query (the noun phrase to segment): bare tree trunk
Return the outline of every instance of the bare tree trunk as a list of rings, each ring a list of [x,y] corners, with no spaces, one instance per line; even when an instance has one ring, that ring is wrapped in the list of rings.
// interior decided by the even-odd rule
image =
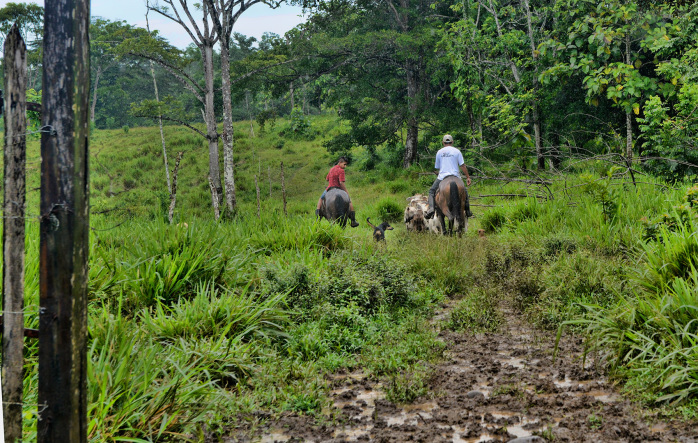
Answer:
[[[158,120],[162,146],[164,163],[166,175],[167,188],[169,193],[172,194],[173,190],[170,179],[169,165],[167,155],[166,144],[165,140],[162,120],[162,116],[158,115]],[[154,65],[153,61],[151,59],[150,63],[150,67],[151,75],[153,80],[154,88],[154,92],[156,100],[159,104],[159,94],[157,82],[155,74]],[[148,8],[145,15],[146,17],[147,30],[150,34],[149,20],[148,15],[149,10]],[[94,116],[93,119],[94,122]]]
[[[289,91],[291,108],[292,110],[295,109],[295,102],[294,83],[292,80],[290,83],[290,89]]]
[[[303,84],[303,98],[302,109],[304,114],[307,115],[309,114],[307,99],[307,86],[305,82]]]
[[[211,177],[209,177],[209,184],[212,196],[213,205],[214,213],[215,220],[219,220],[220,216],[219,196],[216,188]]]
[[[418,105],[417,101],[418,89],[418,82],[416,70],[412,63],[408,63],[407,68],[407,86],[408,108],[409,115],[407,123],[407,136],[405,144],[405,151],[403,161],[403,168],[409,168],[417,158],[418,140],[419,127],[418,129],[417,111]]]
[[[182,77],[175,73],[181,80],[185,77],[189,79],[182,82],[187,89],[191,91],[203,102],[204,108],[202,112],[206,126],[206,132],[205,136],[208,141],[209,157],[209,181],[212,193],[211,195],[215,218],[219,218],[223,191],[220,174],[217,123],[214,105],[214,75],[213,48],[220,36],[217,31],[221,28],[219,23],[212,27],[210,19],[217,20],[217,10],[210,0],[203,3],[196,3],[191,5],[186,1],[163,0],[152,5],[146,0],[147,9],[155,12],[177,24],[188,34],[201,53],[204,72],[204,85],[203,90],[198,84],[187,76]],[[202,18],[194,18],[190,6],[199,9],[203,14]],[[249,7],[250,3],[242,3],[241,9]],[[256,3],[260,0],[251,0],[251,3]],[[184,20],[188,20],[188,25]]]
[[[247,113],[248,113],[248,118],[250,122],[250,134],[253,139],[255,136],[253,124],[253,119],[250,110],[249,102],[250,92],[251,91],[247,90],[245,92],[245,97]]]
[[[229,39],[226,35],[222,35],[220,44],[221,50],[221,73],[222,79],[223,111],[224,115],[223,122],[223,132],[224,174],[226,205],[228,211],[231,215],[236,209],[236,193],[234,177],[233,141],[232,102],[230,76],[229,43]],[[223,20],[223,28],[227,29],[227,18],[224,13]]]
[[[541,127],[540,121],[539,110],[537,103],[534,103],[532,113],[533,118],[534,134],[534,140],[537,160],[538,170],[545,170],[545,157],[542,146]]]
[[[88,139],[89,135],[90,49],[88,34],[90,21],[90,0],[45,0],[42,124],[46,129],[41,135],[40,273],[39,358],[38,402],[41,406],[37,428],[38,443],[60,442],[87,443],[87,309],[89,244]]]
[[[178,171],[183,154],[183,152],[179,150],[176,160],[175,165],[172,176],[173,176],[172,187],[170,193],[170,204],[168,214],[168,220],[170,224],[172,224],[174,211],[176,205],[177,183]]]
[[[483,134],[482,116],[479,116],[477,122],[478,131],[478,135],[480,146],[480,154],[484,154],[485,148],[485,144]]]
[[[101,77],[102,72],[102,68],[100,65],[97,69],[97,72],[95,76],[95,82],[93,86],[93,95],[90,112],[90,121],[93,122],[95,121],[95,113],[97,98],[97,92],[99,81]],[[151,64],[152,66],[152,61]]]
[[[21,442],[22,438],[23,366],[24,326],[25,224],[26,184],[26,105],[27,71],[26,47],[16,23],[7,35],[4,45],[4,90],[6,95],[4,110],[5,141],[4,146],[4,212],[3,235],[3,291],[2,388],[4,433],[4,441],[11,443]]]
[[[209,178],[212,188],[212,201],[216,215],[217,220],[220,214],[219,209],[222,203],[222,195],[223,189],[221,183],[219,160],[218,135],[215,115],[214,98],[213,49],[211,45],[205,45],[202,50],[204,66],[205,84],[205,101],[204,112],[209,150]]]

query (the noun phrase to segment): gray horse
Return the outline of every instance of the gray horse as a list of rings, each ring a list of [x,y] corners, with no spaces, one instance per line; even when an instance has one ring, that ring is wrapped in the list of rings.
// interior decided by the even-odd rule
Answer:
[[[337,188],[331,188],[326,193],[321,205],[319,213],[319,217],[323,217],[332,222],[337,220],[342,228],[345,228],[349,215],[350,200],[348,195],[344,190]]]

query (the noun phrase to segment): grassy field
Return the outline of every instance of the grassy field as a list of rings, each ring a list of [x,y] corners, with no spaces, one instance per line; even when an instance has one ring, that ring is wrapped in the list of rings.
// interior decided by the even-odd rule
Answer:
[[[386,382],[388,399],[402,404],[426,392],[431,363],[442,357],[443,346],[428,320],[446,297],[460,300],[442,326],[471,333],[496,329],[501,319],[498,308],[502,299],[531,322],[555,335],[561,325],[588,336],[590,345],[607,352],[609,366],[648,404],[661,406],[673,401],[683,416],[695,417],[698,364],[695,344],[697,293],[695,212],[690,184],[667,187],[646,176],[636,189],[607,164],[588,161],[562,174],[549,175],[547,188],[514,182],[477,179],[470,189],[476,215],[463,239],[409,234],[400,222],[407,196],[426,191],[434,177],[420,174],[431,167],[431,159],[407,171],[390,167],[392,152],[379,151],[377,158],[359,151],[347,170],[347,184],[362,226],[352,230],[314,221],[313,211],[332,160],[322,143],[343,127],[331,116],[314,117],[305,135],[292,137],[284,120],[252,138],[248,121],[235,125],[236,179],[240,209],[233,218],[214,223],[206,177],[208,154],[203,140],[180,128],[166,127],[170,160],[183,151],[175,225],[165,223],[168,201],[158,128],[95,131],[91,140],[91,232],[89,383],[91,441],[146,441],[188,437],[197,441],[206,432],[222,435],[241,423],[259,423],[266,415],[295,410],[328,422],[328,373],[359,369]],[[38,281],[38,141],[30,143],[27,282],[28,326],[37,325]],[[28,341],[25,421],[26,441],[35,440],[36,400],[36,344]],[[374,245],[365,218],[394,223],[385,246]],[[282,213],[280,162],[284,162],[289,215]],[[255,174],[261,187],[262,218],[256,219]],[[505,197],[501,194],[526,194],[530,197]],[[484,239],[474,234],[479,228],[486,231]]]

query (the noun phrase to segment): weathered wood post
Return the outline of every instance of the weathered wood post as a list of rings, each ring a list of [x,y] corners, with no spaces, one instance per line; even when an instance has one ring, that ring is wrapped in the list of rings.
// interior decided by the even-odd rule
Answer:
[[[89,238],[88,171],[89,103],[90,80],[88,31],[90,19],[90,0],[45,0],[41,156],[40,294],[39,373],[38,401],[41,406],[37,430],[39,443],[58,442],[87,443],[87,298]]]
[[[183,151],[179,151],[176,160],[172,178],[170,198],[170,204],[168,214],[168,220],[171,225],[173,221],[174,210],[176,204],[177,184],[178,171],[183,154]]]
[[[283,162],[281,162],[281,181],[282,191],[283,207],[284,215],[287,216],[287,210],[286,191],[285,184],[284,169]]]
[[[4,152],[4,209],[3,232],[3,307],[2,380],[3,416],[6,443],[20,442],[22,437],[23,365],[24,323],[25,229],[26,167],[26,132],[27,128],[26,113],[27,68],[26,46],[15,23],[7,36],[4,45],[4,65],[5,69],[4,88],[5,93],[4,116],[5,133]]]

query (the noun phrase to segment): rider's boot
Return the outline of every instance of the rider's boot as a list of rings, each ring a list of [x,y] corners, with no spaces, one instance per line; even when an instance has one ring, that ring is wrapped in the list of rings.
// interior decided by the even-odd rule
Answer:
[[[358,227],[359,225],[359,224],[355,219],[355,211],[349,211],[347,215],[351,222],[350,226],[353,228],[354,227]]]
[[[320,218],[320,209],[316,209],[315,212],[316,218]]]

